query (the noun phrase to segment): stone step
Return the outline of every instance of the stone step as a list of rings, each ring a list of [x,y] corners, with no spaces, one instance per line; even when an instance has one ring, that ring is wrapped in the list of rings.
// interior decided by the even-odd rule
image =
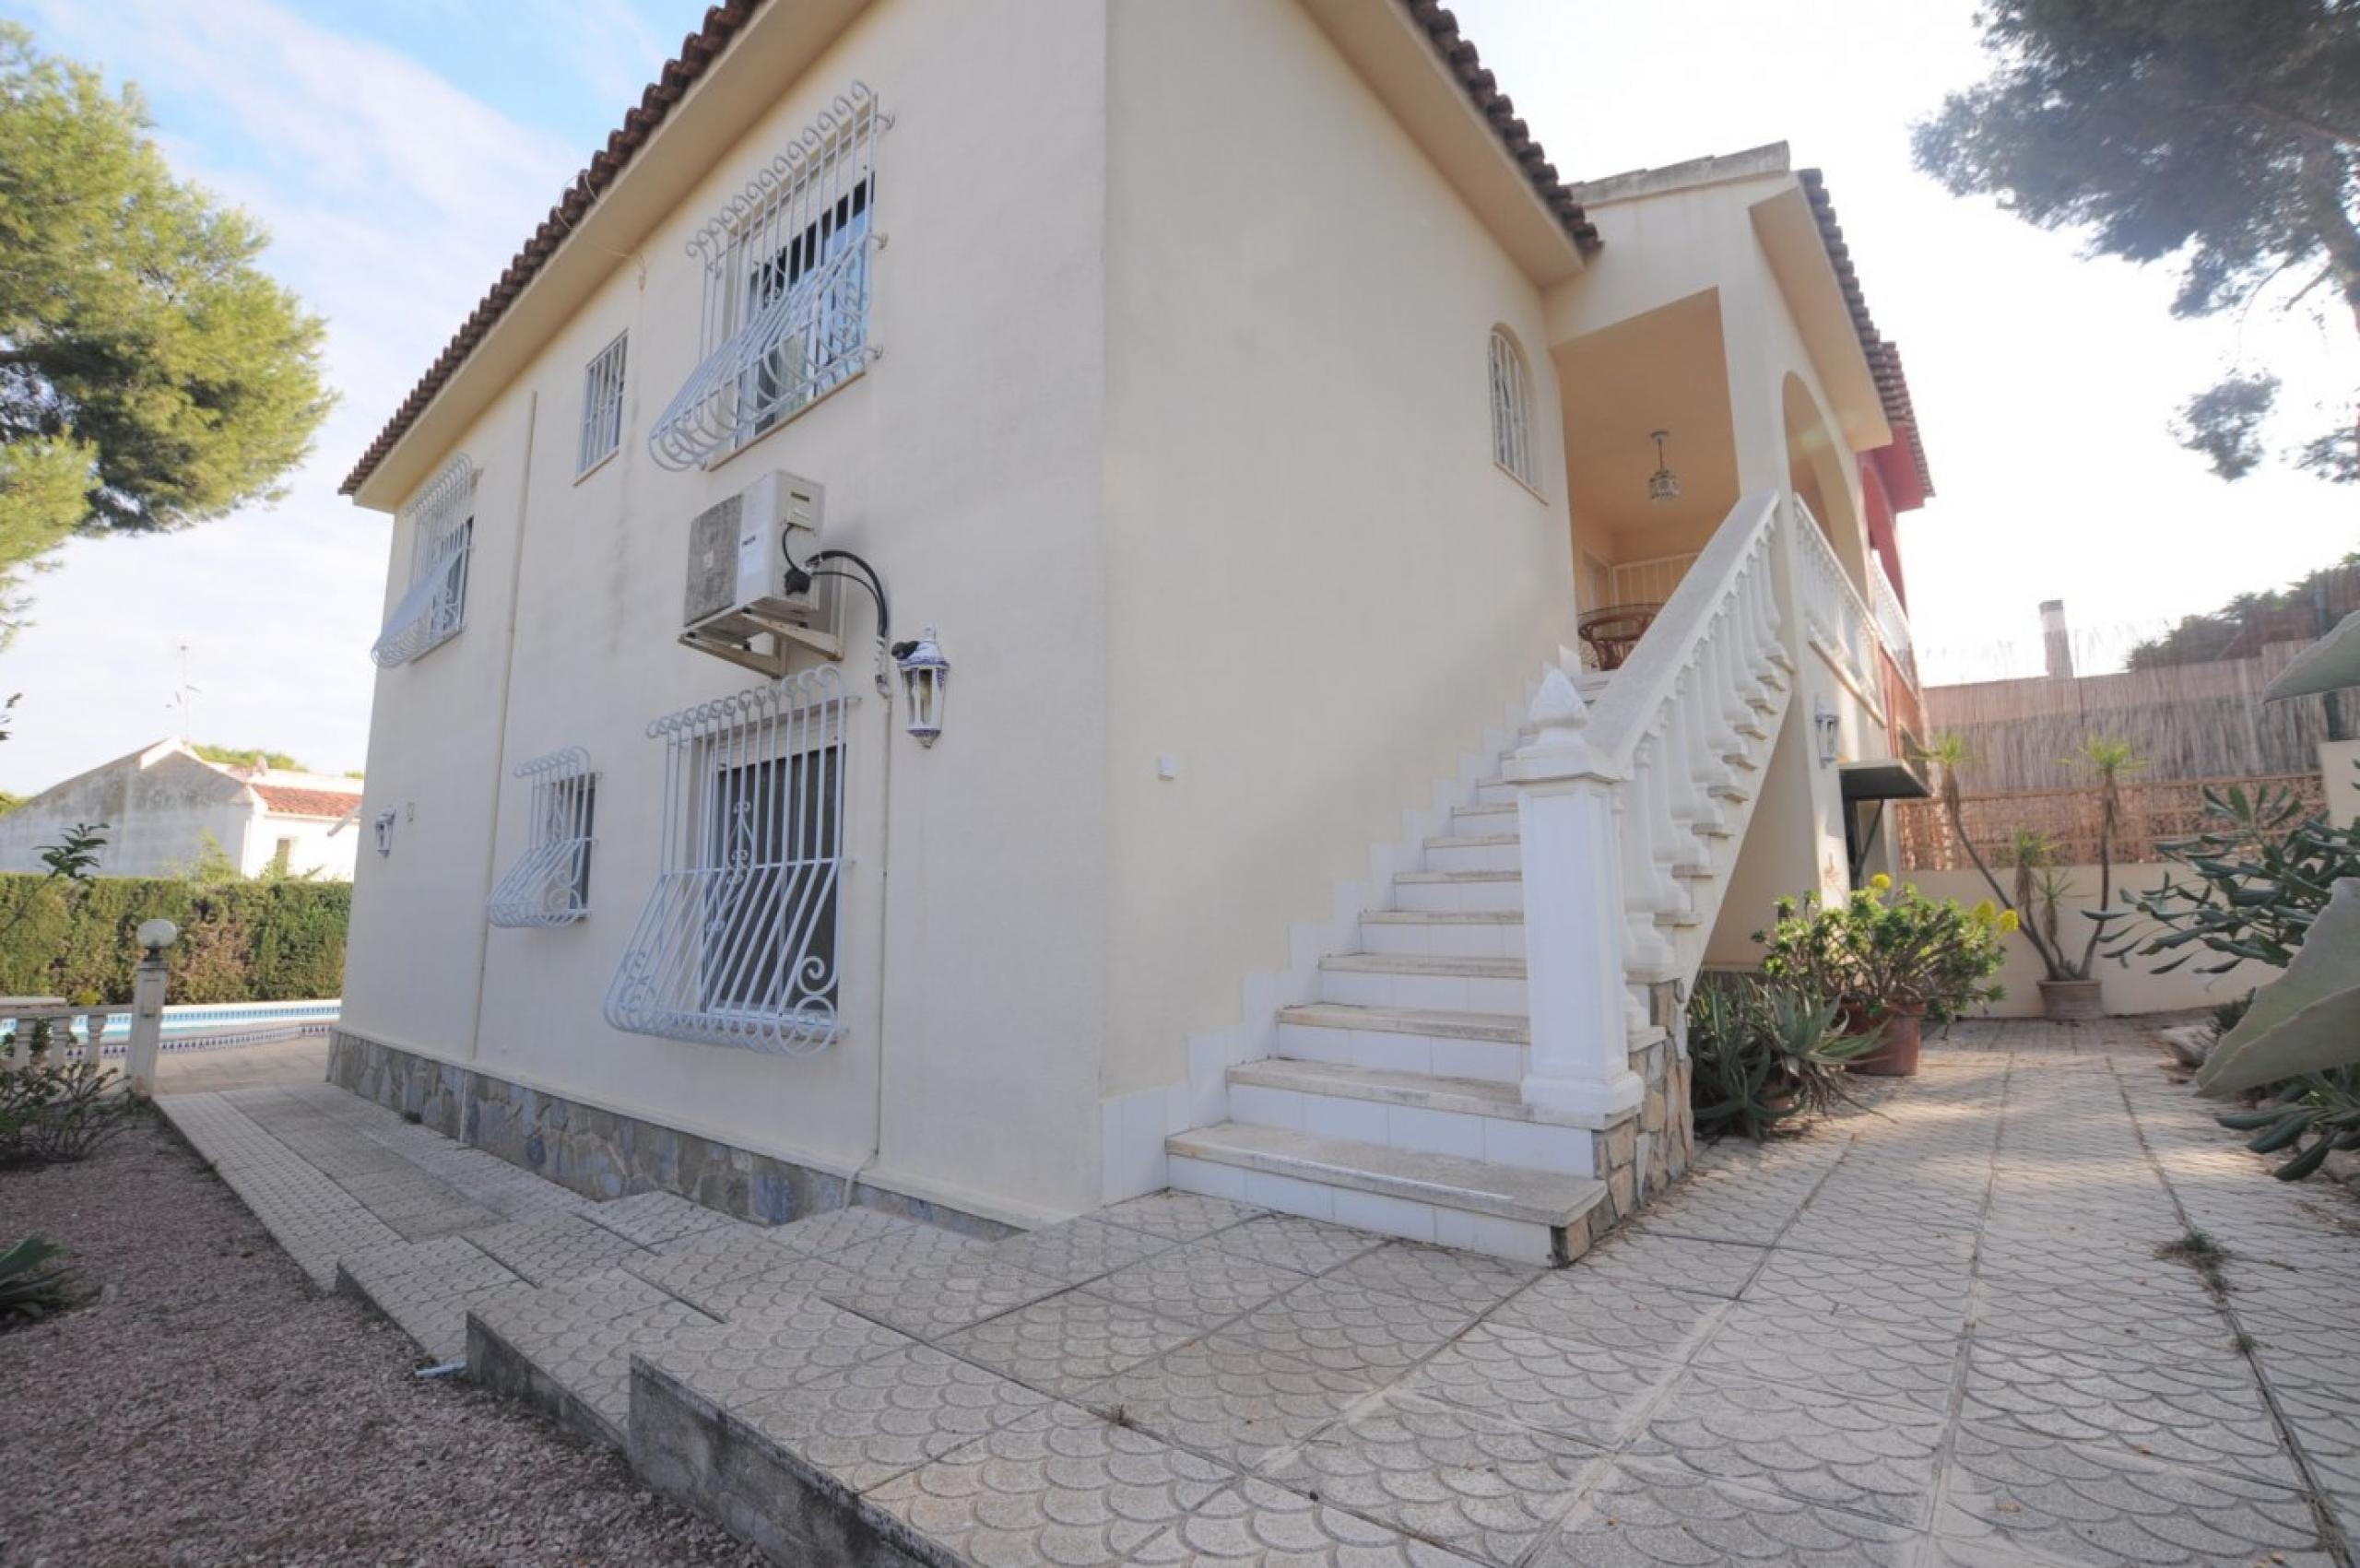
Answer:
[[[1365,911],[1360,917],[1363,949],[1372,953],[1462,957],[1524,957],[1525,946],[1522,911]]]
[[[1589,1213],[1606,1195],[1605,1185],[1593,1178],[1511,1167],[1494,1161],[1391,1149],[1368,1142],[1233,1122],[1170,1136],[1165,1143],[1175,1186],[1345,1224],[1545,1265],[1563,1264],[1587,1247]]]
[[[1278,1050],[1280,1056],[1379,1069],[1516,1082],[1522,1079],[1530,1025],[1525,1017],[1476,1012],[1355,1006],[1325,1002],[1285,1008],[1278,1014]]]
[[[1347,1005],[1524,1015],[1528,1006],[1522,957],[1434,956],[1376,952],[1328,956],[1321,964],[1321,1000]]]
[[[1520,869],[1507,870],[1399,872],[1395,875],[1392,894],[1396,909],[1422,912],[1521,912],[1523,898]]]
[[[1340,1064],[1266,1059],[1234,1066],[1228,1072],[1230,1117],[1236,1122],[1363,1141],[1398,1149],[1452,1155],[1580,1176],[1597,1173],[1592,1128],[1525,1104],[1516,1083],[1356,1067]]]
[[[1426,869],[1433,871],[1520,871],[1521,863],[1520,836],[1515,831],[1501,832],[1455,833],[1427,838],[1423,846]]]

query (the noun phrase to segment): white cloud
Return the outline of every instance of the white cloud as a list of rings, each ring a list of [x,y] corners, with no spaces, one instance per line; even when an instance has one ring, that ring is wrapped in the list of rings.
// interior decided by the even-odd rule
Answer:
[[[396,51],[327,29],[270,0],[112,0],[103,8],[39,0],[30,9],[43,48],[101,65],[111,79],[141,82],[161,120],[159,136],[176,170],[248,209],[274,233],[265,264],[329,321],[328,377],[345,395],[282,503],[162,539],[74,541],[36,582],[33,625],[0,660],[0,691],[23,691],[12,741],[0,749],[0,788],[36,788],[178,727],[168,704],[179,678],[179,648],[188,646],[197,737],[283,748],[321,767],[359,767],[364,759],[372,670],[365,653],[383,605],[387,524],[335,494],[340,477],[579,166],[582,151],[510,118]],[[609,50],[629,16],[608,3],[593,8],[570,44]]]

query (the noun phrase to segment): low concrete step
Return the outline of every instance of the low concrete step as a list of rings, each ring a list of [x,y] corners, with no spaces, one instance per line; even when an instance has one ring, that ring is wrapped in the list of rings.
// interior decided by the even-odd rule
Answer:
[[[1322,1002],[1282,1008],[1278,1015],[1278,1052],[1281,1056],[1386,1070],[1517,1081],[1523,1077],[1529,1029],[1528,1018],[1517,1014],[1425,1009]]]
[[[1523,980],[1527,972],[1523,957],[1442,956],[1363,951],[1330,955],[1321,961],[1323,969],[1339,971]]]
[[[1394,910],[1366,911],[1360,916],[1361,937],[1364,949],[1373,953],[1426,956],[1521,958],[1526,949],[1521,908],[1512,911],[1425,911]]]
[[[1435,956],[1386,952],[1364,952],[1332,956],[1321,961],[1320,1000],[1346,1005],[1524,1016],[1528,1008],[1524,961],[1516,956]]]
[[[1347,1065],[1264,1057],[1231,1067],[1227,1075],[1231,1084],[1478,1115],[1525,1120],[1542,1119],[1523,1102],[1517,1084],[1488,1079],[1457,1078],[1356,1067]]]
[[[1398,909],[1422,912],[1521,912],[1523,897],[1520,868],[1513,869],[1407,871],[1395,874],[1391,899]]]
[[[1427,869],[1434,871],[1521,871],[1520,836],[1512,831],[1485,832],[1456,832],[1430,837],[1424,841],[1423,855]]]
[[[1516,1167],[1589,1177],[1597,1172],[1595,1136],[1604,1121],[1551,1113],[1524,1103],[1518,1084],[1499,1080],[1424,1074],[1322,1062],[1264,1059],[1233,1066],[1227,1073],[1231,1120],[1384,1145],[1391,1149],[1462,1156]]]
[[[1295,1212],[1539,1263],[1563,1263],[1574,1251],[1567,1235],[1605,1196],[1605,1185],[1592,1178],[1512,1167],[1487,1161],[1406,1150],[1275,1127],[1227,1123],[1168,1137],[1175,1184],[1204,1191],[1229,1185],[1221,1173],[1236,1173],[1235,1191],[1214,1193]]]
[[[1278,1015],[1280,1025],[1475,1040],[1520,1044],[1529,1043],[1529,1022],[1526,1018],[1471,1012],[1316,1003],[1283,1008]]]

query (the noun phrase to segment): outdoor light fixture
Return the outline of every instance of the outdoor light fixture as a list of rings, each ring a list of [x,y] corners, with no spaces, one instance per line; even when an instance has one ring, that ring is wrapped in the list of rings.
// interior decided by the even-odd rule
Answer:
[[[1658,454],[1658,467],[1649,477],[1647,483],[1649,499],[1652,504],[1667,504],[1677,500],[1681,493],[1680,479],[1676,473],[1669,467],[1664,450],[1669,434],[1667,430],[1658,430],[1651,433]]]
[[[136,939],[143,950],[151,955],[159,953],[173,945],[180,934],[177,925],[170,920],[159,917],[143,922],[136,929]]]
[[[897,644],[891,649],[902,678],[908,707],[907,732],[929,749],[940,734],[950,666],[938,646],[934,627],[928,625],[917,641]]]
[[[1840,716],[1823,698],[1815,699],[1813,725],[1817,739],[1818,759],[1823,766],[1834,764],[1839,754],[1841,733]]]

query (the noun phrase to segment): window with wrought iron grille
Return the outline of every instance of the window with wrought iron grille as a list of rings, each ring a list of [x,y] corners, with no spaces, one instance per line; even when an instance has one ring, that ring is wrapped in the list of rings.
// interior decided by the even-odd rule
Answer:
[[[1494,328],[1490,338],[1490,380],[1492,425],[1494,463],[1531,489],[1540,489],[1530,423],[1531,391],[1528,372],[1520,348],[1504,330]]]
[[[687,247],[703,271],[699,365],[649,431],[650,451],[661,466],[678,470],[712,462],[769,430],[856,374],[876,352],[869,332],[878,139],[890,122],[865,84],[855,83],[834,100],[749,184],[699,231]]]
[[[586,474],[620,448],[623,419],[627,334],[620,335],[597,354],[585,367],[577,475]]]
[[[575,924],[588,915],[596,776],[583,748],[571,747],[518,764],[513,776],[532,782],[529,807],[530,839],[523,854],[496,886],[487,902],[487,916],[491,925],[509,927],[549,927]]]
[[[662,855],[657,878],[607,995],[606,1017],[618,1029],[661,1037],[785,1054],[815,1052],[839,1036],[839,946],[845,801],[845,715],[852,702],[836,667],[828,665],[658,720],[648,730],[667,746]]]
[[[401,516],[411,536],[410,586],[390,614],[371,654],[381,667],[393,667],[415,659],[458,633],[464,625],[478,473],[469,458],[463,454],[453,456],[425,485]]]

